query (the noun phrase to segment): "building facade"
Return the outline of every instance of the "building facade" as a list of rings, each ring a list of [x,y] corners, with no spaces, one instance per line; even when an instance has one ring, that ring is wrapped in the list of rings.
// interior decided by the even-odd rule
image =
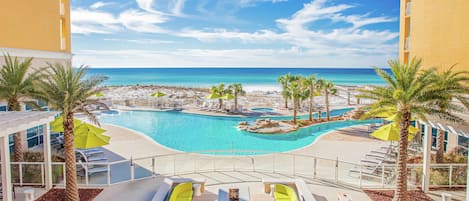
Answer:
[[[399,58],[401,62],[407,63],[414,57],[423,59],[423,68],[437,67],[442,70],[450,67],[456,64],[454,69],[461,70],[469,70],[469,31],[469,1],[465,0],[453,0],[449,1],[435,0],[401,0],[400,11],[400,30],[399,53]]]
[[[70,10],[70,0],[47,0],[43,1],[33,0],[14,0],[10,1],[4,1],[0,7],[0,26],[2,29],[0,32],[0,68],[4,63],[4,55],[8,54],[13,57],[17,57],[21,60],[30,57],[34,57],[32,64],[33,68],[38,67],[43,67],[50,63],[60,63],[64,65],[71,65],[72,56],[71,51]],[[43,143],[43,128],[41,126],[28,129],[22,132],[24,141],[23,144],[24,150],[34,146]],[[5,102],[0,99],[0,111],[7,111],[8,109]],[[12,148],[13,141],[12,134],[9,137],[10,148]],[[23,110],[27,111],[32,109],[24,105]],[[39,103],[42,107],[44,104]]]
[[[20,0],[2,2],[0,9],[0,23],[0,27],[3,27],[0,36],[0,65],[4,64],[3,54],[9,53],[12,56],[16,56],[20,58],[33,57],[33,66],[43,66],[47,63],[52,63],[59,62],[65,64],[71,64],[71,45],[70,22],[70,0],[50,0],[42,1]]]

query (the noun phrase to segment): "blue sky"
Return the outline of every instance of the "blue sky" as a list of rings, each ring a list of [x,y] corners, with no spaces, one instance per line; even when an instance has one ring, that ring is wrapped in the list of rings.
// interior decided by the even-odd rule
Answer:
[[[71,8],[72,48],[74,65],[86,64],[95,67],[212,67],[355,67],[384,66],[389,59],[396,59],[398,50],[399,14],[399,1],[393,0],[213,0],[73,0]]]

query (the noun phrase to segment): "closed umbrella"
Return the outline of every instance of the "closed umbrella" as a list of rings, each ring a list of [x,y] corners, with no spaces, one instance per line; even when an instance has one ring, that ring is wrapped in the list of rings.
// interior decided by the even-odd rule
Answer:
[[[383,126],[382,126],[372,133],[371,136],[386,141],[399,141],[400,133],[399,127],[397,124],[393,123],[390,123]],[[418,132],[418,129],[410,125],[409,130],[408,140],[411,141],[416,133]]]

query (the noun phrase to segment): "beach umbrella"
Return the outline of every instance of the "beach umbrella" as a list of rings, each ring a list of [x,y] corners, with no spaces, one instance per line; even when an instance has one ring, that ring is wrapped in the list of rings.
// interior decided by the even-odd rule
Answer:
[[[74,131],[75,135],[83,133],[92,132],[99,134],[106,132],[107,131],[103,129],[98,127],[91,124],[86,123],[78,119],[74,118]],[[60,116],[50,123],[51,127],[51,130],[54,132],[64,132],[63,122],[63,118],[64,117]]]
[[[383,126],[382,126],[372,133],[371,136],[386,141],[399,141],[399,136],[400,132],[399,129],[399,125],[398,125],[394,123],[390,123]],[[411,141],[416,133],[418,132],[418,129],[412,126],[409,126],[409,131],[408,140]]]
[[[217,95],[218,94],[213,93],[208,95],[204,98],[211,99],[217,99],[221,97]]]
[[[224,94],[226,95],[219,97],[222,99],[233,99],[236,97],[234,95],[230,94]]]
[[[86,149],[94,148],[99,147],[106,145],[108,145],[110,140],[110,137],[102,134],[96,133],[95,131],[89,130],[82,130],[81,132],[77,132],[76,131],[74,140],[75,146],[75,148]]]
[[[153,97],[157,97],[157,98],[165,96],[166,94],[163,93],[159,91],[155,93],[152,93],[151,96]]]
[[[101,92],[99,92],[94,95],[97,97],[102,97],[105,95]]]

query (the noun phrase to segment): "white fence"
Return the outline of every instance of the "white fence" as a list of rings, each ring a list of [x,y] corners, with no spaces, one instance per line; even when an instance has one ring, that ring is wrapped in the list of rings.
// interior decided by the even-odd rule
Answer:
[[[197,153],[184,153],[161,155],[102,163],[91,163],[77,164],[77,168],[82,170],[77,172],[79,185],[88,186],[107,186],[142,179],[155,177],[214,172],[255,172],[281,174],[293,177],[301,177],[322,180],[362,188],[394,188],[396,181],[396,165],[390,164],[363,165],[335,159],[329,159],[312,156],[286,153],[268,153],[256,151],[206,151]],[[431,164],[430,187],[466,187],[467,164]],[[12,180],[15,185],[44,185],[44,164],[40,162],[12,162]],[[421,185],[422,175],[422,164],[408,164],[408,182],[409,188],[416,188]],[[52,165],[53,185],[63,186],[65,182],[65,163],[54,162]],[[206,153],[231,154],[235,155],[210,155]]]

